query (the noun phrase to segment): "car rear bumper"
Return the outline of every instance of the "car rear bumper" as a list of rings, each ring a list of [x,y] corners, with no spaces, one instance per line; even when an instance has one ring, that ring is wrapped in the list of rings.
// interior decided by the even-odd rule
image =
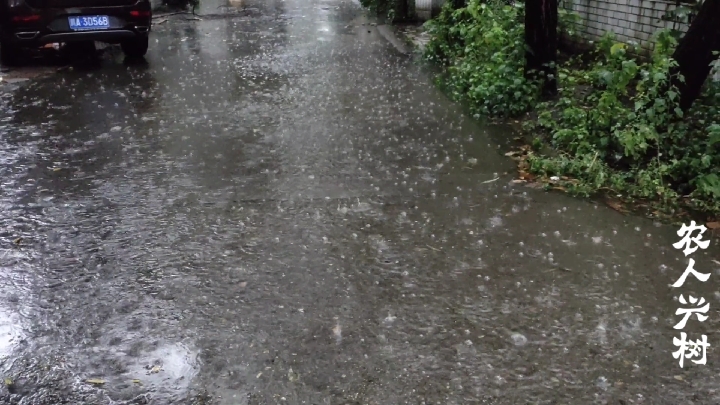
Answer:
[[[40,31],[22,31],[15,33],[13,37],[8,39],[17,45],[22,46],[38,46],[50,43],[54,43],[84,41],[117,42],[124,40],[145,37],[149,34],[149,27],[145,26],[139,26],[132,29],[118,29],[94,31],[66,32],[60,32],[44,33]]]
[[[29,8],[26,3],[23,10],[18,10],[20,15],[36,15],[37,21],[27,22],[15,22],[6,20],[2,32],[3,40],[19,46],[39,46],[50,43],[83,41],[118,42],[129,39],[147,37],[151,29],[151,15],[149,2],[140,1],[135,4],[127,6],[78,8],[70,9],[39,9]],[[100,15],[109,17],[109,27],[105,29],[81,31],[74,31],[69,28],[68,17]],[[145,12],[141,18],[137,16],[138,12]]]

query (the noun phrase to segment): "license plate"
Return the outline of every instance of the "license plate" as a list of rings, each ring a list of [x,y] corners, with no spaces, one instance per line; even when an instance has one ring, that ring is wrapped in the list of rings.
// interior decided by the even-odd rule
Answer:
[[[103,16],[96,15],[92,16],[78,16],[68,17],[69,25],[70,29],[74,31],[101,30],[104,29],[108,29],[110,25],[108,16]]]

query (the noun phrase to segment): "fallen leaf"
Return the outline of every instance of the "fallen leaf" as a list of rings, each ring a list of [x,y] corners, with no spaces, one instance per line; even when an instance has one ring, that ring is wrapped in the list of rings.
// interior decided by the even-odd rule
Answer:
[[[5,381],[4,382],[6,386],[10,386],[14,384],[13,383],[12,379],[8,378],[7,378],[3,380]]]
[[[613,200],[607,200],[606,203],[608,206],[614,209],[619,212],[624,213],[628,212],[627,211],[622,205],[620,202]]]
[[[567,191],[564,187],[558,186],[554,187],[552,187],[553,190],[557,190],[565,192],[566,191]]]
[[[157,366],[154,366],[150,369],[149,374],[153,374],[158,373],[163,370],[161,366],[155,365]]]
[[[519,155],[522,152],[518,151],[511,151],[506,153],[505,152],[505,156],[511,157]]]
[[[53,168],[54,173],[55,172],[57,172],[63,169],[59,167],[55,167],[57,168]]]
[[[527,172],[523,170],[520,170],[519,173],[518,172],[520,178],[523,179],[527,180],[532,181],[536,176]]]
[[[675,375],[674,378],[675,380],[682,381],[684,380],[683,376],[679,375]]]
[[[706,223],[706,227],[710,229],[719,229],[720,227],[720,222],[718,221],[714,221],[716,222],[710,222]]]
[[[514,179],[513,178],[512,183],[518,184],[522,183],[526,183],[527,181],[528,180],[520,179]]]
[[[17,245],[18,245],[22,242],[23,238],[21,237],[16,239],[12,242]]]
[[[93,384],[100,385],[105,384],[105,381],[101,379],[88,379],[85,381],[91,384]]]

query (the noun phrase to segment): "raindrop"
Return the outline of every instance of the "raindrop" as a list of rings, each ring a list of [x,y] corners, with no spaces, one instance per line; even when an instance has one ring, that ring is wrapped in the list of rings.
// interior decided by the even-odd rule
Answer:
[[[605,390],[608,388],[608,384],[607,380],[604,376],[600,376],[602,377],[599,377],[596,384],[600,389]]]
[[[523,346],[528,343],[527,342],[527,338],[523,335],[519,333],[513,333],[511,336],[512,342],[513,340],[514,345],[519,346]]]

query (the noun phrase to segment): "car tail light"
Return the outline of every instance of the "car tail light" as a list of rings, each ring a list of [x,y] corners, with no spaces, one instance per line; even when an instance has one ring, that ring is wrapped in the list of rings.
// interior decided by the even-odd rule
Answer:
[[[12,19],[13,22],[27,23],[30,22],[39,21],[40,19],[40,15],[28,15],[26,16],[14,16]]]
[[[151,12],[149,11],[143,11],[133,10],[129,12],[132,17],[143,17],[147,18],[151,17]]]

